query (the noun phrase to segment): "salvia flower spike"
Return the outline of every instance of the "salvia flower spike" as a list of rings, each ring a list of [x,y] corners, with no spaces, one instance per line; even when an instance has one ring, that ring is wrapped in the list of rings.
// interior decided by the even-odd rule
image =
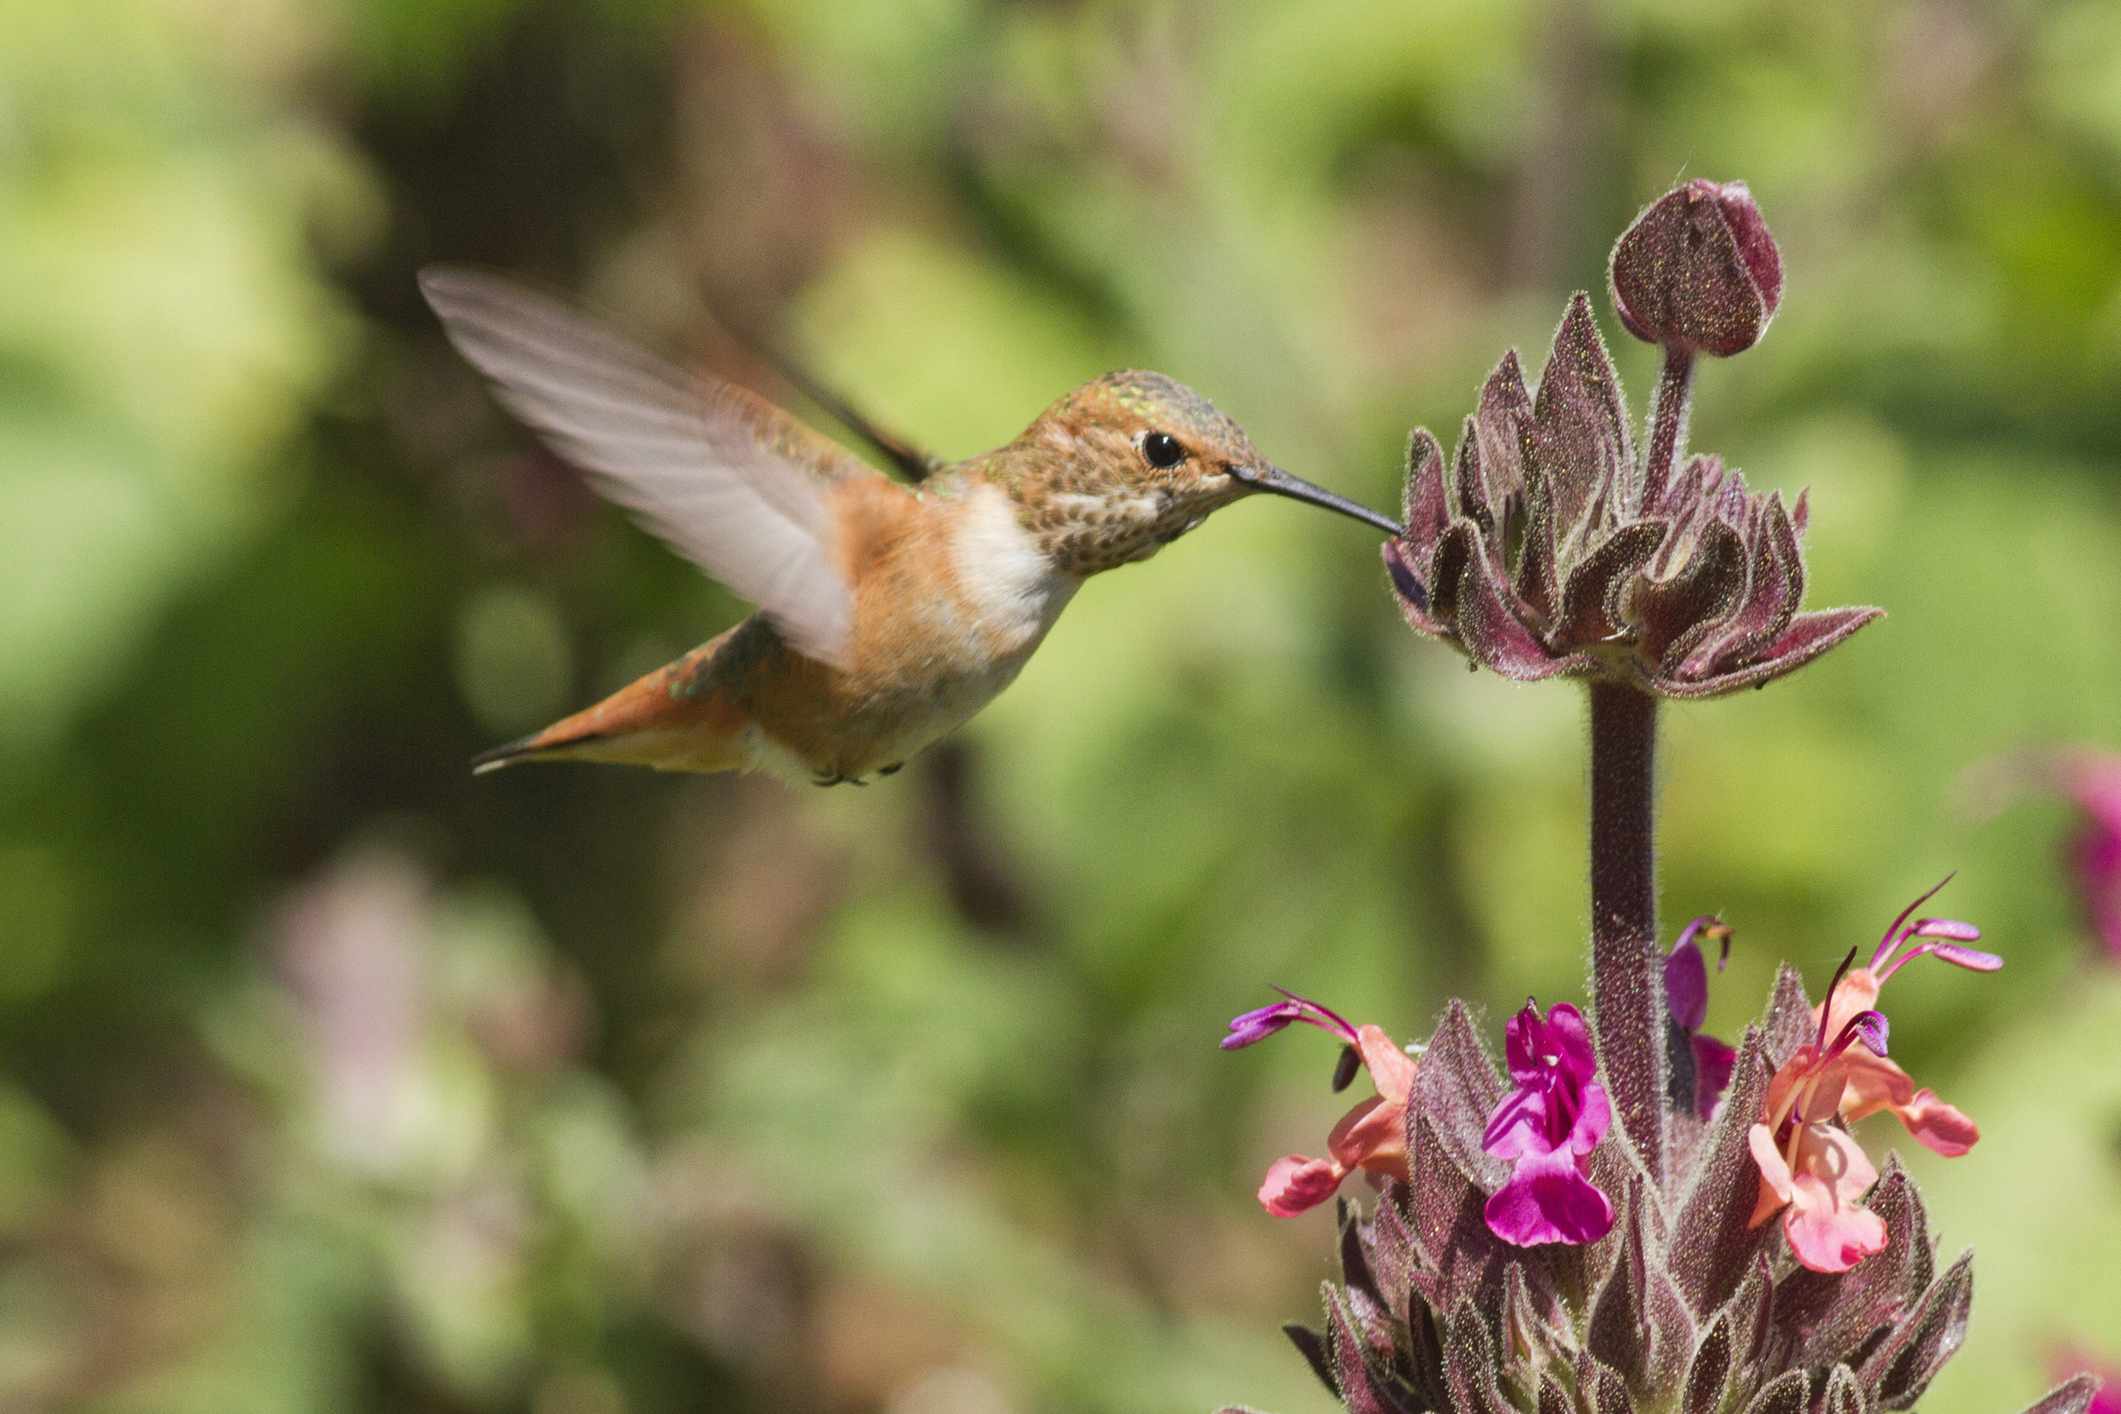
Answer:
[[[1883,612],[1863,607],[1801,613],[1806,498],[1786,506],[1779,493],[1758,494],[1713,454],[1680,458],[1694,352],[1733,353],[1757,340],[1781,293],[1780,263],[1772,238],[1738,183],[1704,196],[1696,182],[1652,205],[1615,250],[1614,281],[1630,329],[1665,343],[1667,358],[1645,455],[1639,464],[1626,401],[1586,295],[1575,295],[1563,316],[1535,391],[1528,387],[1514,352],[1487,379],[1448,463],[1436,438],[1419,428],[1410,440],[1403,534],[1383,552],[1405,618],[1416,631],[1452,642],[1474,662],[1510,679],[1601,678],[1669,698],[1706,698],[1765,683],[1812,661]],[[1716,279],[1700,261],[1670,255],[1702,221],[1714,235]],[[1736,317],[1723,307],[1740,297],[1751,314]]]
[[[1979,1137],[1970,1120],[1912,1084],[1891,1059],[1878,990],[1901,967],[1924,956],[1985,970],[1973,924],[1924,914],[1935,889],[1901,912],[1872,952],[1850,951],[1820,1004],[1786,968],[1766,1011],[1739,1042],[1723,1100],[1693,1128],[1664,1179],[1654,1178],[1622,1125],[1606,1123],[1598,1060],[1609,1074],[1641,1065],[1565,1004],[1511,1016],[1500,1068],[1462,1004],[1451,1002],[1416,1066],[1373,1028],[1352,1026],[1294,996],[1262,1012],[1315,1025],[1346,1044],[1351,1031],[1380,1090],[1334,1131],[1383,1134],[1376,1105],[1395,1111],[1401,1142],[1371,1174],[1381,1189],[1366,1213],[1340,1203],[1341,1281],[1327,1287],[1323,1330],[1290,1329],[1294,1341],[1350,1410],[1394,1414],[1470,1409],[1486,1414],[1650,1414],[1654,1411],[1869,1414],[1912,1407],[1964,1338],[1971,1301],[1970,1259],[1940,1260],[1920,1196],[1896,1159],[1869,1155],[1848,1127],[1883,1108],[1939,1153],[1962,1153]],[[1721,920],[1704,915],[1682,932],[1671,954],[1706,966],[1705,945],[1728,941]],[[2084,1379],[2052,1391],[2027,1414],[2083,1414],[2096,1386]],[[1594,1204],[1543,1206],[1535,1181],[1595,1195],[1602,1224],[1580,1220]],[[1702,1025],[1698,992],[1672,987],[1672,1024]],[[1253,1012],[1231,1034],[1266,1034]],[[1355,1168],[1336,1142],[1334,1163]]]

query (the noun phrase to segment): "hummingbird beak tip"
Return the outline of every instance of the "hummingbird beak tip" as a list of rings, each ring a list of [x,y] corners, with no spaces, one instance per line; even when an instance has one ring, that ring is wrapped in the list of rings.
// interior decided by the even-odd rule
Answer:
[[[1382,531],[1395,539],[1405,534],[1404,527],[1390,518],[1270,464],[1262,467],[1234,466],[1228,471],[1232,478],[1249,489],[1283,496],[1346,515]]]

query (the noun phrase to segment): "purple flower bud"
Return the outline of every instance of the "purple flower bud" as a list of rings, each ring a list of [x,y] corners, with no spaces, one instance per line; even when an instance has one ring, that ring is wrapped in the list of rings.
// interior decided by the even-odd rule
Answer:
[[[1617,313],[1630,333],[1646,341],[1727,358],[1759,342],[1779,304],[1783,282],[1779,252],[1745,183],[1696,180],[1675,189],[1646,208],[1615,244],[1610,263],[1610,280]]]

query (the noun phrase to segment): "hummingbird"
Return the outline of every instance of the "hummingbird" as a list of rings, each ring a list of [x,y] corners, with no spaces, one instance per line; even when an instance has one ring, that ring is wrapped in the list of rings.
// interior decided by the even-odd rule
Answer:
[[[753,616],[580,712],[473,758],[477,773],[530,761],[584,760],[693,772],[768,769],[820,785],[866,784],[968,720],[1014,680],[1087,577],[1147,559],[1225,506],[1259,492],[1287,497],[1351,517],[1393,537],[1403,528],[1391,519],[1284,471],[1262,457],[1240,426],[1191,389],[1155,371],[1106,373],[1058,399],[1009,444],[951,464],[913,450],[828,397],[816,399],[916,480],[909,486],[745,388],[679,370],[560,302],[485,271],[438,265],[421,271],[420,288],[456,349],[488,379],[495,397],[596,488],[705,573],[758,607]]]

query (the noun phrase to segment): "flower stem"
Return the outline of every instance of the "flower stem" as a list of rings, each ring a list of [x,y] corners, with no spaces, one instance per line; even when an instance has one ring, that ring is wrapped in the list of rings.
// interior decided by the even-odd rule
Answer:
[[[1672,469],[1684,440],[1690,404],[1691,381],[1695,358],[1691,351],[1678,345],[1666,345],[1664,362],[1650,413],[1650,441],[1646,459],[1641,508],[1644,514],[1652,514],[1669,484]]]
[[[1654,1179],[1663,1181],[1667,1079],[1666,1007],[1657,940],[1654,837],[1656,698],[1622,683],[1593,681],[1590,686],[1591,755],[1590,836],[1592,926],[1592,995],[1597,1018],[1599,1048],[1616,1114]]]

